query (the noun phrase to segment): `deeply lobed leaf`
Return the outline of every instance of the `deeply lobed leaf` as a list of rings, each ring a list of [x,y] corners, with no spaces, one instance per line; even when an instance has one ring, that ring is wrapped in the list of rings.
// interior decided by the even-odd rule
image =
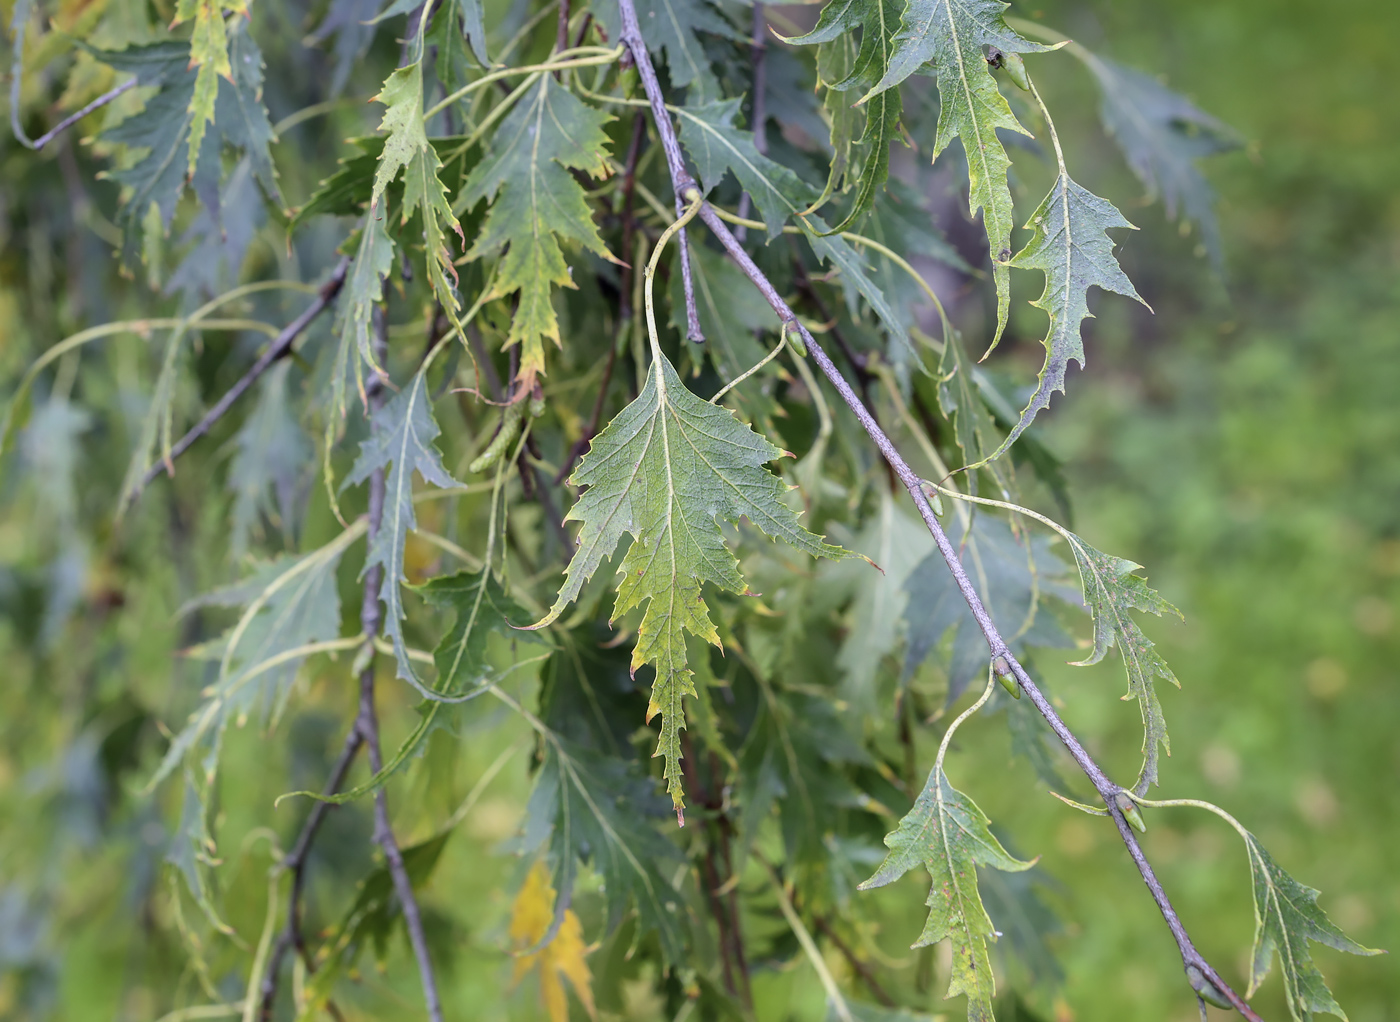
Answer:
[[[536,627],[555,621],[626,533],[634,539],[623,560],[613,618],[646,604],[632,659],[632,671],[648,663],[657,670],[646,719],[661,713],[661,730],[656,755],[664,758],[667,787],[678,810],[683,805],[679,730],[683,725],[683,698],[695,695],[685,648],[686,631],[716,645],[720,642],[701,591],[707,582],[738,595],[748,592],[735,559],[725,545],[719,524],[746,518],[772,538],[779,538],[816,557],[845,557],[849,552],[825,543],[800,526],[797,514],[784,502],[782,481],[762,467],[783,453],[725,409],[708,403],[689,392],[665,357],[653,362],[643,391],[595,439],[570,481],[587,489],[566,517],[583,524],[554,607]]]
[[[986,943],[997,936],[980,897],[976,866],[988,866],[1011,873],[1027,870],[1034,864],[1013,858],[989,830],[989,819],[965,794],[953,788],[937,765],[910,811],[884,840],[890,852],[873,876],[858,886],[862,891],[890,884],[921,864],[928,870],[932,882],[927,902],[930,912],[922,933],[912,947],[918,948],[948,938],[952,949],[952,969],[947,996],[967,995],[969,1022],[992,1022],[992,999],[996,990]]]

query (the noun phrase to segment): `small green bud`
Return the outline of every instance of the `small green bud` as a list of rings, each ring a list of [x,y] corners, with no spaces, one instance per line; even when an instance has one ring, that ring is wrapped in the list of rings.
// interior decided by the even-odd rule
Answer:
[[[1194,965],[1188,965],[1185,970],[1188,981],[1192,988],[1201,999],[1216,1007],[1232,1010],[1234,1006],[1216,986]]]
[[[1030,82],[1027,74],[1022,56],[1015,53],[1003,52],[1004,69],[1011,81],[1024,91],[1030,91]]]
[[[789,324],[784,324],[783,328],[789,346],[801,357],[806,358],[808,351],[799,325],[795,322]]]
[[[1145,833],[1147,828],[1143,817],[1137,805],[1127,794],[1120,792],[1116,797],[1116,806],[1131,826],[1140,833]]]
[[[522,420],[522,402],[516,402],[507,406],[503,414],[500,429],[488,447],[475,459],[470,464],[468,468],[469,473],[475,474],[483,472],[501,460],[519,432]]]

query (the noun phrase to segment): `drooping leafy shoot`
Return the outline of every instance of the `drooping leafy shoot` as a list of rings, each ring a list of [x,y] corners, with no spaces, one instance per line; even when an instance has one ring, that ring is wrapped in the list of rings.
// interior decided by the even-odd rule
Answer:
[[[1003,14],[1009,5],[998,0],[908,0],[886,72],[861,100],[867,104],[931,63],[937,80],[940,104],[937,132],[932,148],[935,160],[955,138],[961,138],[969,169],[969,209],[974,216],[981,208],[997,292],[997,326],[990,345],[994,348],[1005,327],[1009,312],[1011,240],[1013,204],[1006,176],[1011,162],[997,133],[999,129],[1029,135],[1012,112],[989,68],[984,47],[992,46],[1007,54],[1042,52],[1052,47],[1026,40],[1007,26]]]
[[[344,486],[364,484],[376,470],[385,472],[385,494],[380,525],[369,547],[364,570],[365,574],[375,567],[382,568],[379,596],[384,608],[382,632],[393,644],[399,676],[430,697],[414,671],[402,631],[405,615],[400,584],[406,581],[404,555],[408,532],[416,528],[412,483],[415,472],[439,488],[459,485],[446,470],[434,442],[440,431],[433,416],[424,377],[417,373],[411,383],[375,414],[372,435],[361,443],[361,452]]]
[[[946,997],[966,995],[969,1022],[992,1022],[995,985],[986,943],[998,936],[979,895],[977,866],[988,866],[1008,872],[1025,871],[1035,864],[1013,858],[990,831],[988,819],[967,795],[952,787],[941,767],[950,737],[959,725],[984,704],[993,688],[991,677],[981,698],[956,719],[945,736],[936,762],[912,809],[884,840],[890,851],[876,873],[858,886],[862,890],[886,886],[921,864],[928,870],[932,882],[926,903],[931,911],[914,948],[949,939],[952,951],[952,969]]]
[[[738,595],[748,591],[735,559],[725,546],[720,524],[745,518],[764,532],[817,557],[843,557],[849,554],[806,531],[783,499],[783,483],[763,466],[783,453],[724,408],[707,403],[688,391],[665,356],[653,361],[644,390],[597,437],[569,481],[588,488],[566,517],[583,525],[556,602],[537,628],[556,620],[626,533],[634,538],[621,565],[613,618],[646,605],[632,659],[632,671],[649,664],[657,670],[646,719],[661,714],[661,730],[656,755],[664,758],[666,784],[677,808],[684,806],[680,769],[683,698],[695,695],[685,648],[686,631],[720,645],[702,591],[706,582]]]
[[[433,653],[437,677],[436,688],[443,693],[458,694],[480,685],[493,675],[493,670],[487,655],[491,634],[514,634],[526,641],[534,641],[535,635],[527,631],[512,633],[512,629],[528,623],[529,614],[506,593],[499,580],[483,569],[434,578],[415,588],[429,604],[455,611],[455,620],[442,637]]]

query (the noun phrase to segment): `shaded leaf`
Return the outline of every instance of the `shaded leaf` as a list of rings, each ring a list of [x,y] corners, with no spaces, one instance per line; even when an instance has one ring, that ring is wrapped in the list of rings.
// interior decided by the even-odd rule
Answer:
[[[1050,314],[1050,326],[1044,341],[1047,355],[1037,386],[1017,422],[992,457],[997,457],[1017,439],[1041,409],[1048,407],[1053,392],[1064,392],[1066,374],[1070,360],[1083,366],[1085,357],[1081,333],[1082,320],[1092,317],[1087,304],[1088,288],[1096,286],[1134,299],[1146,306],[1113,255],[1114,242],[1106,232],[1111,229],[1133,227],[1112,204],[1081,187],[1062,171],[1049,193],[1031,217],[1027,227],[1035,234],[1009,264],[1017,268],[1044,271],[1046,279],[1045,291],[1032,304]]]
[[[969,210],[974,216],[980,207],[988,240],[997,294],[997,325],[992,345],[998,342],[1009,314],[1009,267],[1013,204],[1006,176],[1011,162],[997,133],[999,129],[1028,135],[999,91],[982,49],[993,45],[1005,53],[1040,52],[1051,48],[1025,39],[1005,25],[1004,12],[1009,5],[998,0],[908,0],[885,75],[863,98],[867,102],[931,63],[940,96],[939,121],[932,152],[935,160],[956,137],[962,140],[969,171]]]
[[[1066,565],[1052,552],[1050,539],[1012,531],[1007,522],[988,514],[976,514],[968,526],[948,529],[958,546],[962,563],[1013,654],[1019,657],[1027,647],[1066,647],[1072,643],[1041,602],[1048,596],[1077,602],[1077,595],[1065,583]],[[941,554],[934,550],[909,575],[906,616],[910,630],[905,663],[906,678],[925,660],[949,631],[953,630],[948,663],[948,703],[955,702],[973,679],[985,676],[988,653],[986,642]]]
[[[704,0],[637,0],[635,5],[638,23],[648,50],[654,53],[664,52],[667,71],[672,85],[677,88],[691,87],[694,100],[715,99],[720,93],[720,87],[698,33],[701,32],[745,42],[748,37],[739,33],[717,10]],[[605,0],[600,6],[599,16],[607,27],[609,38],[621,38],[621,20],[614,0]]]
[[[1251,964],[1248,996],[1252,996],[1266,977],[1276,952],[1282,968],[1285,991],[1291,1015],[1298,1022],[1310,1022],[1313,1012],[1327,1012],[1343,1019],[1348,1017],[1337,1004],[1310,955],[1308,941],[1316,941],[1341,951],[1359,955],[1375,955],[1383,952],[1362,946],[1348,938],[1327,916],[1317,904],[1319,891],[1301,884],[1280,868],[1253,834],[1243,831],[1252,875],[1256,926]]]
[[[307,654],[299,652],[309,644],[337,638],[340,631],[340,604],[335,575],[341,555],[359,533],[349,530],[325,546],[299,557],[285,557],[264,565],[243,582],[203,595],[185,609],[203,606],[243,607],[239,620],[221,639],[193,651],[198,655],[219,660],[217,679],[205,690],[205,700],[174,739],[147,787],[158,785],[192,751],[205,744],[217,751],[218,739],[228,724],[259,710],[265,719],[279,711]],[[212,774],[216,765],[213,758],[204,765],[206,773]]]
[[[665,757],[665,777],[676,808],[682,807],[679,730],[683,725],[683,697],[695,694],[685,648],[685,631],[718,645],[719,639],[701,591],[706,582],[738,595],[748,592],[735,559],[724,544],[719,522],[746,518],[772,538],[779,538],[816,557],[848,556],[800,527],[797,514],[783,501],[783,483],[763,466],[783,453],[725,409],[704,402],[685,388],[669,361],[663,357],[653,362],[643,391],[592,442],[591,448],[571,477],[572,484],[588,488],[566,517],[584,524],[555,604],[538,627],[556,620],[626,533],[635,538],[623,560],[613,618],[646,604],[632,659],[632,671],[648,663],[657,669],[646,719],[662,714],[657,756]]]
[[[947,938],[952,944],[952,971],[947,996],[967,995],[969,1022],[991,1022],[995,986],[985,941],[997,937],[979,892],[976,866],[989,866],[1008,872],[1025,871],[1033,865],[1011,857],[988,829],[988,819],[967,796],[953,788],[936,765],[911,810],[884,840],[891,852],[874,875],[859,886],[864,890],[888,885],[921,864],[929,871],[932,882],[927,902],[930,912],[922,934],[912,947],[925,946]]]
[[[641,930],[656,932],[666,961],[677,964],[685,960],[682,915],[684,902],[665,874],[681,856],[679,850],[656,830],[656,823],[666,817],[666,802],[656,797],[653,782],[634,773],[625,761],[596,754],[555,736],[545,745],[543,761],[526,812],[525,844],[527,852],[548,843],[552,859],[554,888],[562,892],[572,892],[580,859],[588,861],[603,880],[610,931],[621,921],[629,900],[635,905]]]
[[[954,440],[962,453],[964,466],[982,465],[1006,498],[1015,492],[1015,477],[1011,465],[992,456],[1004,445],[1003,433],[997,426],[985,403],[982,390],[977,381],[977,368],[965,352],[960,335],[955,331],[944,337],[944,349],[940,363],[938,395],[941,410],[954,424]],[[976,470],[964,474],[969,492],[976,494],[978,479]]]
[[[933,541],[926,527],[909,516],[886,489],[880,495],[878,509],[853,545],[879,569],[873,571],[869,565],[855,562],[827,567],[823,572],[825,584],[851,593],[850,619],[837,661],[843,680],[843,693],[861,713],[875,713],[877,702],[876,678],[884,657],[894,652],[899,643],[908,595],[905,583],[933,548]]]
[[[457,694],[478,686],[495,672],[487,657],[489,637],[494,633],[511,635],[525,641],[538,641],[533,632],[512,630],[529,622],[529,613],[510,598],[496,578],[483,570],[461,572],[431,579],[415,589],[431,605],[455,611],[455,621],[443,635],[433,653],[437,676],[437,689],[442,692]]]
[[[816,198],[815,190],[791,170],[757,151],[752,133],[733,126],[740,105],[738,99],[679,109],[681,140],[696,164],[704,191],[710,191],[719,184],[727,170],[733,173],[744,190],[748,192],[765,224],[770,241],[781,233],[788,217],[796,215]],[[800,226],[816,256],[839,269],[851,304],[859,292],[900,344],[909,344],[903,318],[899,316],[870,277],[866,263],[843,238],[833,236],[820,216],[811,215],[800,218]]]
[[[1185,97],[1166,88],[1154,78],[1077,47],[1071,49],[1093,73],[1102,91],[1101,116],[1105,128],[1121,148],[1132,170],[1153,198],[1160,196],[1171,220],[1180,214],[1198,226],[1204,246],[1218,272],[1224,269],[1218,225],[1213,211],[1214,194],[1198,167],[1198,159],[1238,148],[1242,143],[1239,135],[1227,125],[1197,108]]]
[[[491,294],[500,298],[519,290],[519,302],[512,319],[507,344],[522,344],[518,378],[525,387],[544,367],[544,338],[561,344],[557,318],[550,300],[554,286],[574,287],[560,242],[571,241],[598,255],[610,257],[595,224],[582,186],[569,172],[572,168],[600,178],[608,174],[605,126],[611,117],[584,104],[546,74],[535,88],[525,94],[496,131],[490,149],[465,182],[462,199],[467,208],[494,197],[481,231],[466,257],[472,260],[506,248]]]
[[[384,470],[386,487],[381,521],[369,547],[362,576],[378,565],[383,572],[379,595],[384,607],[383,634],[393,642],[399,677],[421,688],[410,661],[401,626],[405,617],[400,584],[405,581],[404,552],[408,532],[416,527],[411,486],[415,470],[425,481],[440,487],[460,486],[443,466],[434,442],[440,431],[432,413],[423,374],[416,374],[412,382],[374,415],[370,437],[361,443],[361,452],[344,486],[364,484],[376,470]]]
[[[219,90],[219,76],[233,81],[233,71],[230,61],[228,32],[225,21],[226,15],[247,17],[249,8],[244,0],[178,0],[172,27],[193,18],[194,24],[191,36],[189,67],[196,71],[189,108],[192,117],[189,135],[189,163],[192,173],[196,166],[206,128],[215,118],[215,105]]]
[[[583,939],[581,922],[572,909],[564,909],[558,928],[543,946],[539,946],[550,933],[555,913],[557,894],[550,885],[548,871],[539,863],[535,863],[513,903],[509,931],[516,953],[538,947],[535,952],[516,956],[513,967],[513,981],[517,982],[532,970],[538,970],[540,995],[550,1022],[568,1022],[569,1012],[563,981],[566,977],[590,1017],[597,1017],[592,988],[592,977],[585,958],[588,951]]]
[[[299,423],[288,407],[288,376],[292,367],[290,362],[282,362],[266,372],[261,383],[258,404],[240,429],[236,438],[237,450],[230,464],[226,485],[234,497],[230,518],[232,556],[236,562],[246,553],[250,536],[259,519],[265,516],[280,522],[283,534],[290,537],[294,524],[297,492],[303,473],[313,454]]]

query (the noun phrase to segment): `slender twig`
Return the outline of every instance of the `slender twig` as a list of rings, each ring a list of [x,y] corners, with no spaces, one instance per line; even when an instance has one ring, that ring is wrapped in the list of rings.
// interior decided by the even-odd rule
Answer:
[[[570,0],[559,0],[555,52],[561,52],[566,49],[568,41],[568,26],[571,14],[571,5]],[[556,80],[559,80],[562,74],[562,70],[555,70],[554,75]]]
[[[313,805],[294,846],[281,864],[283,869],[291,872],[292,881],[284,927],[272,948],[260,990],[260,1021],[267,1022],[272,1018],[280,976],[282,962],[287,952],[294,947],[303,954],[309,969],[313,969],[313,963],[305,951],[304,937],[301,931],[301,907],[304,891],[307,860],[316,835],[334,803],[317,801]],[[337,793],[363,741],[363,737],[357,721],[350,729],[323,790],[327,796]]]
[[[753,67],[752,86],[752,107],[751,128],[753,132],[755,149],[763,156],[767,151],[766,108],[766,80],[767,22],[763,3],[759,0],[753,2],[750,53]],[[738,214],[741,218],[747,218],[752,204],[751,196],[746,190],[739,201]],[[742,225],[734,233],[741,242],[746,241],[747,227]]]
[[[16,137],[24,144],[36,151],[43,149],[49,142],[91,113],[103,107],[136,86],[139,78],[134,77],[98,97],[79,110],[60,121],[55,127],[39,138],[31,142],[16,130]]]
[[[442,1009],[417,899],[389,818],[385,788],[381,785],[374,794],[375,812],[374,839],[383,851],[418,967],[429,1018],[432,1022],[443,1022]],[[374,699],[375,689],[375,669],[372,663],[361,672],[359,712],[357,728],[365,745],[372,774],[379,775],[384,766]],[[365,573],[361,614],[361,629],[371,643],[378,634],[382,624],[382,610],[379,595],[383,572],[382,565],[376,564]],[[381,523],[386,487],[383,468],[372,473],[369,483],[368,542],[372,545]],[[387,359],[386,317],[380,312],[380,326],[374,343],[376,360],[383,366]],[[375,376],[366,391],[371,412],[377,411],[385,404],[383,383]]]
[[[288,354],[296,340],[321,313],[331,305],[343,286],[350,263],[349,258],[343,258],[336,267],[330,279],[321,288],[312,304],[282,330],[271,344],[245,373],[209,410],[202,419],[173,445],[168,456],[150,467],[130,495],[133,499],[161,473],[168,470],[173,476],[173,462],[209,431],[213,426],[271,365]]]
[[[685,167],[684,160],[640,29],[634,3],[620,1],[619,8],[622,23],[621,42],[627,46],[645,82],[647,95],[661,137],[673,188],[675,209],[679,218],[687,205],[683,194],[696,183]],[[687,339],[697,343],[704,341],[698,315],[686,231],[682,227],[678,238],[684,297],[687,316]]]
[[[962,565],[958,552],[944,531],[922,487],[921,481],[822,348],[731,232],[722,218],[704,201],[699,202],[698,215],[788,328],[800,331],[813,361],[840,395],[905,486],[989,646],[989,654],[1001,673],[1013,677],[1054,731],[1104,801],[1130,855],[1175,940],[1185,968],[1197,967],[1249,1022],[1263,1022],[1248,1004],[1227,984],[1197,950],[1145,856],[1135,834],[1117,804],[1116,796],[1125,789],[1108,778],[1011,652]],[[650,106],[678,198],[696,186],[685,168],[674,126],[667,113],[659,82],[639,30],[633,0],[618,0],[623,27],[623,40],[629,46]]]
[[[815,916],[814,921],[819,932],[823,934],[843,956],[878,1002],[885,1007],[896,1007],[896,1002],[878,981],[868,963],[857,957],[854,951],[836,931],[825,916]]]

